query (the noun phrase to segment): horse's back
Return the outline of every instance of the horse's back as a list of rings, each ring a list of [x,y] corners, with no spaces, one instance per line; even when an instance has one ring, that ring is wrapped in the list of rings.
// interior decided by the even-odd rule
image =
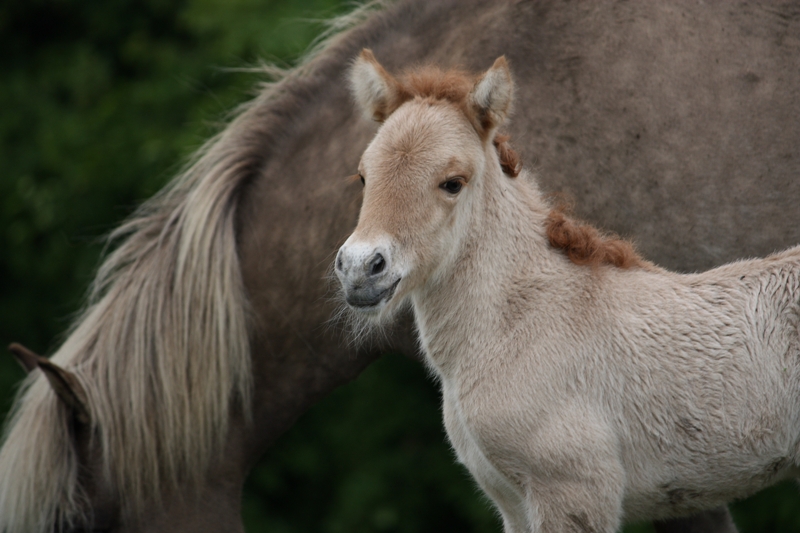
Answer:
[[[632,238],[645,256],[666,267],[687,271],[705,269],[740,257],[761,256],[800,242],[800,212],[795,208],[800,194],[800,89],[800,14],[795,6],[683,2],[600,5],[554,3],[547,14],[515,14],[520,46],[508,49],[521,96],[511,128],[526,157],[539,162],[541,181],[548,191],[565,191],[576,198],[577,211],[589,219]]]

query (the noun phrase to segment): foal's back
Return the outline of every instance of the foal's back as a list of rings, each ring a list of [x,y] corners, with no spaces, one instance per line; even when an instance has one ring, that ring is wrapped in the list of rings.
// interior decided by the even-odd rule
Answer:
[[[605,399],[608,416],[619,439],[627,477],[626,516],[657,516],[703,508],[749,494],[778,480],[798,473],[800,417],[800,246],[765,258],[738,262],[698,274],[685,275],[642,269],[609,271],[604,278],[606,304],[597,311],[595,326],[607,360],[586,354],[586,365],[593,366],[599,392],[593,400]]]

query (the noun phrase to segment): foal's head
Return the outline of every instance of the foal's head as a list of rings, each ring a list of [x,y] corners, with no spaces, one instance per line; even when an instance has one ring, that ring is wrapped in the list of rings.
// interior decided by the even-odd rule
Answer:
[[[468,228],[467,219],[480,198],[483,177],[489,172],[501,173],[499,160],[493,144],[497,129],[508,113],[512,99],[513,85],[506,61],[501,56],[488,71],[477,77],[454,71],[446,72],[430,68],[412,72],[398,79],[387,73],[368,50],[364,50],[353,66],[350,79],[356,102],[368,116],[383,124],[363,155],[358,170],[364,186],[364,199],[357,228],[338,252],[335,267],[350,307],[374,319],[386,318],[415,289],[445,270],[454,259]]]

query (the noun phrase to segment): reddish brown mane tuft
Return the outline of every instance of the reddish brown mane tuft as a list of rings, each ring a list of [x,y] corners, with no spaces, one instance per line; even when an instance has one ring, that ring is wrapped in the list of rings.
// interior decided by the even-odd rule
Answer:
[[[565,213],[565,207],[561,206],[552,209],[547,218],[547,234],[551,246],[564,250],[572,262],[579,265],[586,265],[594,267],[602,265],[612,265],[624,269],[644,266],[645,262],[636,252],[631,243],[615,236],[603,235],[595,228],[587,224],[580,223],[568,217]]]
[[[510,136],[506,134],[497,134],[494,139],[493,142],[497,150],[503,172],[511,177],[517,177],[522,169],[522,163],[520,158],[516,151],[513,150],[508,143]]]

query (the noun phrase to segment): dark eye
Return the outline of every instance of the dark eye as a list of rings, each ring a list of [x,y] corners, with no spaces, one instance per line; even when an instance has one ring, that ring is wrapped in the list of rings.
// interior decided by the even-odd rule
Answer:
[[[365,186],[365,180],[363,176],[364,175],[359,174],[359,177],[363,187],[364,184]]]
[[[449,180],[441,184],[440,188],[452,195],[458,194],[461,190],[464,184],[464,179],[460,177]]]

